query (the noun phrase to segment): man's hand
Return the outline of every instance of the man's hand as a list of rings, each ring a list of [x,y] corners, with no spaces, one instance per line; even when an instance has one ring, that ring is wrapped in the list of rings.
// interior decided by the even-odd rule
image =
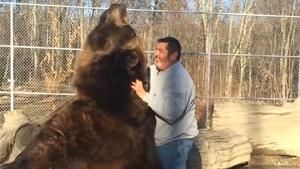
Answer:
[[[139,80],[135,80],[137,81],[133,81],[131,85],[131,87],[142,100],[144,100],[145,96],[146,98],[147,93],[144,88],[142,82]]]

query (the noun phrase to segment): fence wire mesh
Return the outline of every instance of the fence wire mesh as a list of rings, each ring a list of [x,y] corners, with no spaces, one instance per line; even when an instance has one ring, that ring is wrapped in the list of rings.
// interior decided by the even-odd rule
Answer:
[[[220,100],[237,99],[266,100],[270,103],[275,104],[298,98],[299,78],[300,17],[278,16],[266,15],[223,13],[167,11],[138,10],[128,9],[129,23],[135,28],[142,41],[142,45],[151,64],[155,40],[161,37],[170,35],[178,38],[182,44],[183,51],[182,62],[190,73],[195,83],[198,99],[207,97]],[[73,6],[56,6],[33,4],[6,3],[2,2],[0,6],[0,59],[1,63],[0,70],[0,102],[1,106],[0,119],[0,124],[4,122],[3,114],[12,109],[10,96],[14,96],[14,104],[13,109],[23,109],[33,121],[43,121],[54,108],[65,101],[71,98],[75,91],[72,85],[72,80],[76,63],[76,58],[88,34],[98,22],[100,16],[104,9],[100,8],[84,8]],[[11,79],[14,83],[14,87],[11,91]]]
[[[0,91],[7,92],[10,90],[9,85],[10,85],[8,80],[10,77],[10,48],[4,47],[0,47],[0,64],[1,62],[0,71],[0,78],[1,76],[0,83]]]

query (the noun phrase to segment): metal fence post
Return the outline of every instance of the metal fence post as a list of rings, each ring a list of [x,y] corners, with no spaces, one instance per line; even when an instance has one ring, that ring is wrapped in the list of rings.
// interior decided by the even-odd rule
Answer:
[[[210,85],[211,67],[211,59],[212,41],[212,10],[210,7],[208,16],[208,33],[207,38],[208,38],[207,42],[208,47],[207,54],[207,77],[206,90],[207,88],[206,95],[206,111],[205,115],[206,121],[205,128],[208,129],[212,128],[212,119],[210,113],[211,113],[210,110],[209,106],[210,104],[211,85]]]
[[[10,110],[13,111],[14,109],[14,49],[13,42],[14,44],[13,33],[13,3],[11,3],[10,6],[10,80],[9,78],[10,86]]]

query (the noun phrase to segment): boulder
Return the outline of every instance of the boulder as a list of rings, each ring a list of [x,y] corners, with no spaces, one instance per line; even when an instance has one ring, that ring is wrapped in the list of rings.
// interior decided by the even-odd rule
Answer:
[[[253,148],[253,154],[294,156],[300,157],[300,136],[299,132],[300,124],[300,106],[298,98],[295,102],[291,103],[287,103],[280,106],[261,105],[257,104],[236,103],[232,103],[220,104],[216,105],[216,111],[214,115],[214,128],[219,129],[223,129],[224,127],[228,127],[232,130],[240,134],[245,135],[248,139]]]
[[[224,169],[243,164],[250,162],[250,156],[252,149],[250,144],[245,136],[237,134],[237,133],[230,129],[209,129],[211,130],[200,129],[199,134],[196,138],[195,143],[196,147],[195,148],[199,151],[192,150],[188,160],[188,169]]]
[[[38,132],[39,130],[39,125],[35,123],[28,119],[26,115],[24,115],[22,111],[18,110],[19,111],[14,111],[6,112],[4,115],[5,122],[4,123],[0,129],[0,164],[9,162],[14,160],[16,156],[24,150],[24,149],[30,142]]]

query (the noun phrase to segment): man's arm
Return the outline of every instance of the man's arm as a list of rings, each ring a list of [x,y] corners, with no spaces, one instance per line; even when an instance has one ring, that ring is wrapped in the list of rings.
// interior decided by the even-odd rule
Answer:
[[[186,102],[187,97],[187,93],[183,90],[178,90],[171,86],[164,93],[160,93],[152,94],[145,91],[143,87],[142,82],[138,80],[136,80],[136,81],[132,83],[132,89],[135,90],[137,95],[147,103],[150,108],[152,108],[159,118],[171,125],[175,123],[181,116],[184,112],[186,108],[187,100]]]

